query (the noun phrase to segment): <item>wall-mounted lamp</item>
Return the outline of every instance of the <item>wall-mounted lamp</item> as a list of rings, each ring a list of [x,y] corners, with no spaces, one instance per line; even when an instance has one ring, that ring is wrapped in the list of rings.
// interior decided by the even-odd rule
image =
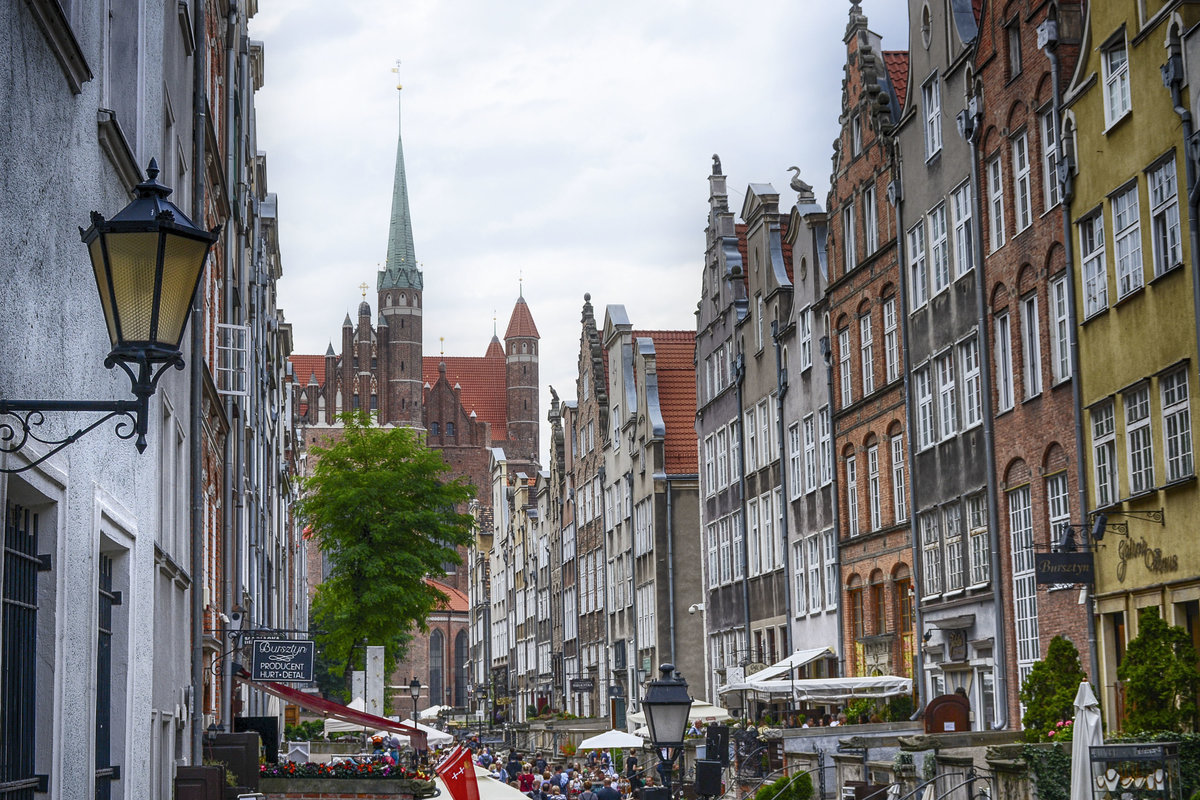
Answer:
[[[157,182],[159,172],[155,160],[150,160],[146,180],[136,186],[136,198],[110,220],[92,211],[90,228],[80,230],[81,239],[88,248],[112,349],[103,362],[108,369],[118,366],[129,376],[134,400],[0,400],[0,452],[18,453],[31,439],[49,447],[47,452],[20,466],[0,470],[5,473],[23,472],[49,458],[109,419],[118,418],[115,431],[120,439],[134,438],[139,453],[145,451],[149,401],[167,367],[184,368],[180,344],[209,249],[219,236],[219,227],[208,232],[199,228],[167,198],[173,190]],[[38,435],[47,412],[102,412],[102,417],[59,440]]]

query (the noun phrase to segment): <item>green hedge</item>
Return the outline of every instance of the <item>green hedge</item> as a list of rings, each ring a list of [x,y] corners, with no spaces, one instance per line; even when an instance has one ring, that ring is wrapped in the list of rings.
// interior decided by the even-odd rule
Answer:
[[[813,786],[810,774],[802,774],[797,776],[784,776],[769,784],[765,785],[758,790],[754,796],[754,800],[810,800],[813,796]]]

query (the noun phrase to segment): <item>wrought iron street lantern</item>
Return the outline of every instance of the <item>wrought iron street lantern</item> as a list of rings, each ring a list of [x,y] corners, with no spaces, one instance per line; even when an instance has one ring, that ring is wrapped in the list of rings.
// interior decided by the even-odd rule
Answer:
[[[661,664],[660,669],[661,676],[649,683],[642,701],[642,709],[645,715],[651,741],[660,756],[659,770],[664,786],[670,791],[673,764],[682,748],[690,710],[693,701],[688,692],[688,683],[676,672],[673,664]]]
[[[79,232],[89,253],[112,350],[103,362],[107,368],[120,367],[129,377],[134,400],[0,400],[0,452],[18,453],[31,439],[48,446],[50,450],[21,465],[0,472],[20,472],[35,466],[109,419],[118,418],[115,434],[122,439],[134,438],[139,453],[145,451],[149,401],[167,367],[184,368],[180,345],[209,249],[219,236],[219,227],[208,232],[198,227],[168,198],[172,190],[156,181],[160,170],[152,159],[144,182],[137,184],[135,199],[109,220],[92,211],[90,228]],[[38,435],[46,412],[98,412],[104,415],[60,440]]]

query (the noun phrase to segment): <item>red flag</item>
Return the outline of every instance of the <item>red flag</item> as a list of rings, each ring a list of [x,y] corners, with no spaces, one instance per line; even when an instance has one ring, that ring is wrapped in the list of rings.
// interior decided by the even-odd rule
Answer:
[[[479,791],[470,750],[458,744],[447,756],[441,760],[435,768],[435,772],[444,782],[453,800],[480,800]]]

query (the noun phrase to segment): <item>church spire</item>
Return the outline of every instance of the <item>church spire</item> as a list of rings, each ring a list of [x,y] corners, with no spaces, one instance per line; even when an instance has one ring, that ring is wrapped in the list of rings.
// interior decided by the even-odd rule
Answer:
[[[411,222],[401,134],[398,128],[395,171],[386,267],[378,273],[378,291],[393,288],[423,288],[423,278],[416,260]],[[400,106],[399,93],[401,88],[398,83],[398,110]]]

